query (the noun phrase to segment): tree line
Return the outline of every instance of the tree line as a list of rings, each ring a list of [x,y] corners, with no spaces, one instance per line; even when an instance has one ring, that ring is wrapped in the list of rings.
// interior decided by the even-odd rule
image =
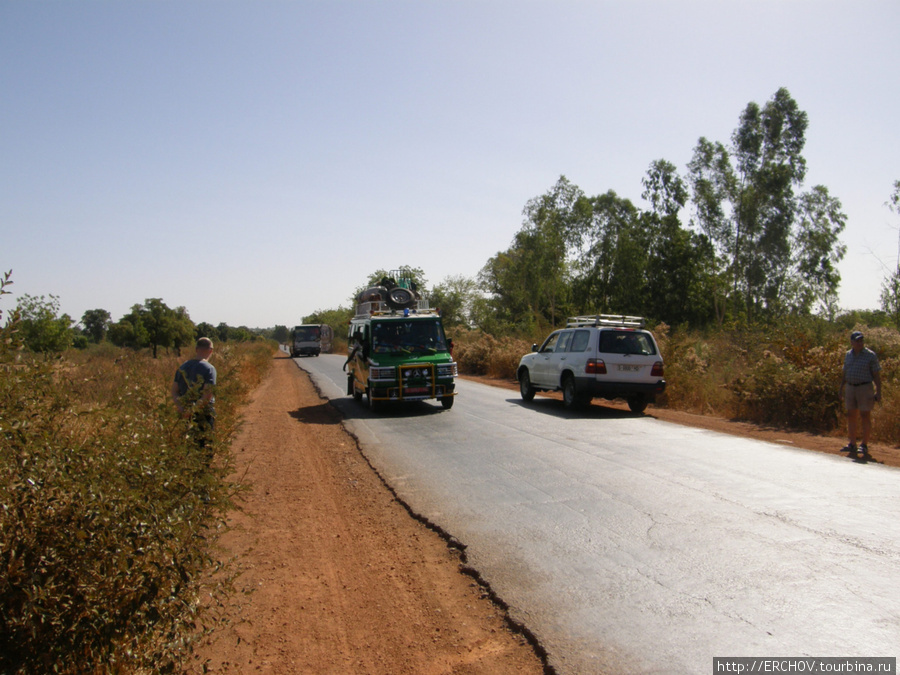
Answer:
[[[818,314],[832,321],[838,311],[839,265],[847,250],[840,238],[848,221],[839,200],[824,185],[805,186],[807,163],[803,155],[809,118],[784,87],[762,106],[751,101],[741,113],[729,144],[700,137],[684,173],[664,158],[653,161],[642,179],[644,209],[611,190],[591,196],[562,175],[547,192],[526,202],[523,223],[507,249],[492,255],[474,279],[457,274],[430,288],[421,268],[404,270],[443,312],[445,325],[475,328],[496,335],[530,335],[576,314],[636,314],[674,326],[698,327],[765,323],[789,317],[803,318]],[[169,308],[159,299],[147,299],[114,324],[105,309],[88,310],[78,326],[66,315],[58,316],[58,300],[23,296],[18,307],[27,346],[35,351],[53,351],[105,341],[124,347],[179,350],[203,334],[222,341],[269,338],[286,343],[290,330],[284,326],[262,329],[193,323],[184,307]],[[900,329],[900,249],[897,264],[884,279],[879,301],[888,320]],[[355,292],[348,306],[316,311],[300,321],[344,326],[355,308]],[[900,216],[900,179],[886,205]],[[377,269],[368,280],[375,284],[387,272]]]
[[[664,158],[652,162],[642,180],[644,209],[611,190],[591,197],[563,175],[547,192],[528,201],[523,210],[524,221],[509,247],[491,257],[475,278],[449,277],[429,291],[432,306],[443,309],[446,324],[476,328],[495,335],[532,334],[539,328],[558,325],[571,315],[604,313],[640,315],[675,326],[696,327],[765,323],[789,317],[803,318],[818,314],[832,321],[838,311],[839,265],[847,250],[840,238],[848,221],[839,200],[824,185],[804,186],[808,166],[803,155],[809,118],[784,87],[763,105],[748,103],[728,144],[700,137],[684,174]],[[900,328],[900,254],[896,271],[885,280],[881,296],[882,308]],[[316,312],[305,320],[337,320],[351,312],[343,309]],[[887,207],[900,214],[900,184],[898,180]],[[427,287],[420,269],[410,269],[422,289]]]
[[[185,307],[170,308],[161,298],[151,298],[142,303],[133,305],[130,311],[117,322],[113,322],[110,313],[103,309],[86,310],[78,324],[67,314],[59,314],[59,298],[53,295],[40,297],[22,295],[12,315],[25,348],[34,352],[61,352],[70,347],[85,348],[91,344],[110,343],[116,346],[134,349],[150,349],[155,359],[160,349],[172,350],[179,355],[182,348],[193,345],[198,337],[205,336],[220,342],[243,342],[266,338],[278,338],[289,333],[283,325],[272,329],[250,329],[244,326],[232,327],[223,322],[215,326],[206,322],[194,323]],[[5,284],[12,284],[11,271],[5,274]]]
[[[730,145],[700,137],[684,176],[666,159],[654,160],[642,180],[642,197],[650,206],[644,210],[612,191],[590,197],[563,176],[547,193],[529,201],[524,210],[525,221],[509,249],[493,256],[478,275],[490,313],[500,326],[519,327],[541,320],[554,324],[569,313],[637,313],[674,325],[702,326],[729,321],[767,321],[788,315],[833,314],[837,311],[838,265],[847,250],[839,238],[847,222],[839,201],[821,184],[805,190],[806,161],[802,155],[808,118],[783,87],[763,106],[750,102],[742,113]]]

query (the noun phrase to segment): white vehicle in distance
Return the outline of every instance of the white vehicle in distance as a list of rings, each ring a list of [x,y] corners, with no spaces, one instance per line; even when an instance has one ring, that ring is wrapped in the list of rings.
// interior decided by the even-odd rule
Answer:
[[[624,399],[632,412],[641,413],[666,389],[663,360],[653,334],[644,328],[644,318],[632,316],[600,314],[600,315],[570,317],[565,328],[552,332],[540,347],[534,345],[531,353],[522,357],[516,372],[522,399],[527,402],[533,399],[536,392],[562,390],[564,403],[569,409],[588,405],[592,398]]]

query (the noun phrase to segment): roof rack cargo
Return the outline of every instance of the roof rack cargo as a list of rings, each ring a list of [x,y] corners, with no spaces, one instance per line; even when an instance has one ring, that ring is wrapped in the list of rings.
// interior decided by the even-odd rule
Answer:
[[[609,326],[639,328],[644,328],[645,324],[645,318],[637,316],[602,314],[591,315],[568,317],[567,327],[580,326]]]
[[[356,319],[374,315],[391,316],[415,314],[432,314],[437,312],[429,307],[428,297],[419,292],[416,285],[404,270],[393,270],[374,285],[360,292],[356,300]]]

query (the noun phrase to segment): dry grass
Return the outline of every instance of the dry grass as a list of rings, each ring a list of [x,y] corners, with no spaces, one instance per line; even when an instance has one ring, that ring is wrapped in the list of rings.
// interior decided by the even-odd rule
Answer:
[[[665,361],[667,392],[657,403],[671,409],[743,420],[776,427],[823,433],[837,433],[845,428],[846,420],[839,394],[843,356],[849,348],[847,331],[823,326],[785,326],[779,329],[728,330],[704,332],[674,330],[663,323],[652,327]],[[461,373],[514,380],[519,359],[531,350],[532,343],[542,341],[547,335],[536,335],[531,339],[494,336],[477,331],[457,331],[452,336]],[[900,406],[898,380],[900,372],[900,333],[893,329],[856,326],[865,332],[867,345],[877,353],[882,366],[883,400],[873,415],[873,440],[896,445],[900,443]]]
[[[204,614],[202,598],[219,598],[231,591],[229,574],[209,575],[219,564],[213,548],[239,485],[229,482],[231,463],[229,442],[239,422],[236,411],[270,364],[274,345],[256,344],[218,349],[213,359],[219,371],[217,436],[208,451],[197,448],[190,440],[189,423],[177,415],[167,396],[175,368],[184,358],[173,355],[158,359],[105,346],[52,359],[8,353],[0,374],[0,607],[0,672],[127,672],[176,670],[212,615]]]

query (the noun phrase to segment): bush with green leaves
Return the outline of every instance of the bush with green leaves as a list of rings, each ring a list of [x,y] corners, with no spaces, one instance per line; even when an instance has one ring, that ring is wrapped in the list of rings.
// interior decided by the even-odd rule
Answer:
[[[18,331],[21,335],[25,345],[29,350],[37,352],[61,352],[72,345],[75,333],[72,328],[73,322],[67,314],[59,315],[59,298],[50,294],[49,299],[44,296],[36,297],[25,295],[18,300],[17,314],[19,318],[17,326]]]

